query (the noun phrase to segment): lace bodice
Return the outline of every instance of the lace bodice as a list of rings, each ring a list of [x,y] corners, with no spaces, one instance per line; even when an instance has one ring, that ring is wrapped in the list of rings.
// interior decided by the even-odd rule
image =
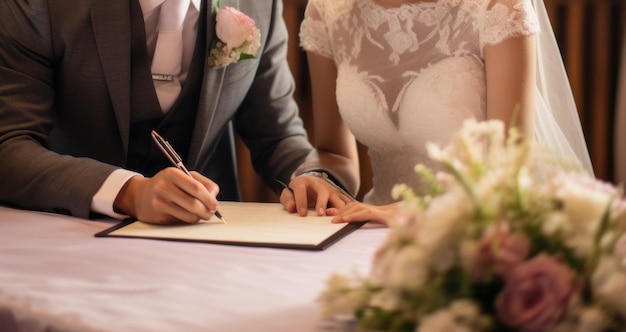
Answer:
[[[310,0],[300,32],[301,44],[306,50],[333,59],[337,67],[337,100],[341,114],[346,124],[358,140],[369,148],[374,177],[372,190],[364,199],[367,203],[382,204],[391,202],[391,188],[398,183],[406,183],[420,191],[413,168],[419,162],[428,163],[425,148],[426,141],[443,143],[460,127],[463,120],[469,117],[485,119],[485,99],[486,95],[483,47],[488,44],[496,44],[510,37],[535,33],[538,27],[530,0],[453,0],[423,1],[386,9],[372,0]]]

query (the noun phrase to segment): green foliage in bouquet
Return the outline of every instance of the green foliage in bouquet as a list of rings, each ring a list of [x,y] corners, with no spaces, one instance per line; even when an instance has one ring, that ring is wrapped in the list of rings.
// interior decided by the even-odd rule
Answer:
[[[394,195],[402,200],[402,211],[395,220],[390,221],[390,233],[375,255],[371,273],[366,276],[332,275],[319,298],[323,316],[333,318],[346,317],[362,331],[586,331],[617,331],[626,329],[626,202],[621,189],[555,163],[547,155],[539,155],[538,150],[515,128],[506,133],[501,121],[479,122],[468,120],[446,148],[428,145],[429,156],[441,166],[437,171],[418,165],[415,170],[429,187],[425,195],[417,195],[404,185],[395,187]]]

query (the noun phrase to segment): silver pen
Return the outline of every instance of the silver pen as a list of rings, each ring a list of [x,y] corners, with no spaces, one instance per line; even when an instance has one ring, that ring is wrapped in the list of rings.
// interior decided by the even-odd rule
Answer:
[[[151,133],[153,139],[157,145],[175,167],[181,170],[190,177],[192,177],[190,173],[183,163],[182,159],[168,142],[159,135],[156,131],[152,130]],[[216,210],[214,214],[225,224],[227,223],[220,212]]]

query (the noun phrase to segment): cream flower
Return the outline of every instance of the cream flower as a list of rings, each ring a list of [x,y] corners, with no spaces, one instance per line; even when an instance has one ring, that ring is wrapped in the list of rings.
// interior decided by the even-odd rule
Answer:
[[[610,185],[599,182],[592,178],[573,173],[559,173],[553,180],[552,184],[555,191],[555,197],[563,203],[563,210],[574,223],[587,224],[597,224],[607,210],[612,200],[614,199],[618,192],[616,188]]]
[[[448,310],[440,310],[423,318],[418,327],[415,331],[418,332],[471,332],[475,330],[458,322],[452,312]]]
[[[619,194],[618,189],[611,185],[607,184],[577,173],[559,173],[552,179],[551,184],[555,198],[562,204],[562,213],[566,216],[568,225],[563,225],[566,232],[567,244],[575,250],[580,255],[588,254],[591,249],[593,240],[596,233],[605,214],[612,209],[613,202]]]
[[[424,286],[428,279],[430,274],[426,266],[428,266],[429,258],[423,250],[416,246],[411,245],[407,245],[397,252],[390,261],[383,279],[381,282],[388,287],[395,289],[416,289]]]
[[[326,290],[318,296],[318,300],[322,305],[320,309],[320,315],[323,317],[350,317],[355,309],[367,301],[368,295],[364,289],[357,284],[363,279],[352,280],[340,275],[334,274],[327,281],[326,286]]]
[[[592,287],[594,296],[595,296],[606,305],[619,314],[622,318],[626,318],[626,297],[623,295],[626,294],[626,272],[619,267],[619,262],[612,257],[603,257],[598,265],[592,277]]]

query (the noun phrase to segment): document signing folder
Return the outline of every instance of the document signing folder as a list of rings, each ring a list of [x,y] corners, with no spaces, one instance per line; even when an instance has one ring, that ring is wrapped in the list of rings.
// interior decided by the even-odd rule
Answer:
[[[96,237],[120,237],[199,242],[233,245],[298,249],[317,250],[323,250],[359,227],[364,223],[348,223],[334,224],[330,222],[332,216],[317,216],[311,210],[308,216],[304,217],[287,212],[280,203],[227,202],[222,200],[219,204],[219,210],[228,221],[226,225],[215,216],[208,220],[203,220],[196,224],[188,224],[156,225],[134,220],[124,221],[110,228],[95,234]]]

